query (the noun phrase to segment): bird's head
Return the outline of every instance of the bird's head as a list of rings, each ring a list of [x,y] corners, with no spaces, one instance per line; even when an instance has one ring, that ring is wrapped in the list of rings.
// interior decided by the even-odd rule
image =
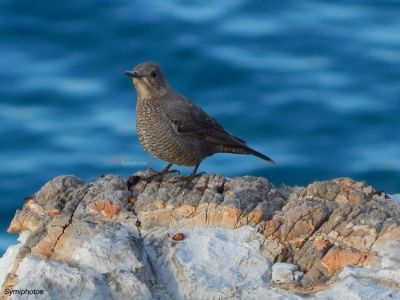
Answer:
[[[131,77],[136,90],[137,94],[139,98],[147,98],[160,96],[164,94],[168,90],[168,86],[164,78],[164,76],[160,66],[158,64],[151,62],[145,62],[138,65],[131,71],[126,71],[124,75]]]

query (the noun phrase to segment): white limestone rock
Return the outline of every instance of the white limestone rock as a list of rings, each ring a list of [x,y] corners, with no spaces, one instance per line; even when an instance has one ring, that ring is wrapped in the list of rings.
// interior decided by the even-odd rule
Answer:
[[[15,245],[9,247],[2,257],[0,259],[0,286],[2,286],[7,275],[12,270],[14,262],[17,257],[19,250],[21,247],[25,242],[29,235],[29,232],[22,232],[19,237],[18,239],[19,243]]]
[[[146,250],[153,266],[157,271],[157,282],[164,284],[172,299],[206,299],[219,298],[224,299],[241,297],[245,298],[254,289],[268,285],[271,277],[271,263],[261,254],[259,242],[251,236],[256,234],[254,228],[246,226],[234,230],[203,228],[186,228],[178,231],[185,234],[185,239],[181,241],[175,241],[170,238],[177,230],[166,231],[163,227],[151,232],[144,238]]]
[[[272,266],[272,282],[277,283],[288,283],[296,281],[298,281],[302,278],[303,274],[302,272],[298,271],[298,266],[293,264],[287,263],[277,263]]]
[[[114,232],[109,230],[102,232],[75,249],[72,255],[71,263],[76,265],[87,273],[92,275],[103,274],[106,276],[106,283],[110,288],[111,293],[114,298],[121,298],[130,297],[144,299],[151,299],[151,293],[148,287],[152,279],[152,275],[144,252],[140,240],[132,234],[128,228],[121,227]]]
[[[378,300],[388,299],[399,300],[400,298],[400,294],[398,290],[375,282],[371,280],[350,276],[341,281],[340,281],[333,286],[332,288],[316,293],[314,299],[333,300],[337,299],[356,300],[369,300],[367,299]]]
[[[115,232],[105,231],[77,247],[69,264],[27,256],[21,262],[16,273],[18,281],[13,290],[35,289],[44,291],[39,295],[29,295],[30,299],[185,299],[282,299],[296,300],[305,298],[292,292],[275,287],[271,283],[288,283],[297,281],[298,266],[292,264],[284,263],[271,264],[262,254],[255,229],[249,225],[236,229],[196,228],[168,229],[164,227],[147,232],[142,237],[144,245],[134,241],[129,228],[119,227]],[[384,257],[377,269],[346,266],[337,276],[331,287],[306,299],[400,299],[398,251],[400,245],[387,243],[379,249]],[[10,248],[0,261],[0,266],[6,267],[12,265],[15,258],[12,254],[21,244]],[[184,233],[186,238],[181,241],[173,241],[172,236],[178,232]],[[13,294],[11,299],[26,299],[26,295]],[[23,244],[26,235],[20,238]]]
[[[33,257],[28,256],[20,264],[17,272],[18,280],[18,284],[12,289],[17,290],[42,290],[43,294],[30,296],[34,299],[88,299],[92,298],[101,299],[107,299],[111,297],[111,293],[100,273],[97,277],[87,274],[76,268],[70,267],[64,264],[48,260],[43,260]],[[26,299],[26,295],[13,294],[12,299]]]

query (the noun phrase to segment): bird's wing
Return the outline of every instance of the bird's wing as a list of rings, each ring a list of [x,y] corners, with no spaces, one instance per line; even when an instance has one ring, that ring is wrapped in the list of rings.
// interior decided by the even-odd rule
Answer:
[[[234,136],[225,130],[215,119],[211,117],[200,108],[193,103],[186,100],[180,102],[180,105],[169,105],[166,107],[165,114],[168,120],[172,125],[175,131],[179,134],[190,136],[197,139],[206,141],[212,144],[218,145],[235,146],[246,146],[246,142]]]

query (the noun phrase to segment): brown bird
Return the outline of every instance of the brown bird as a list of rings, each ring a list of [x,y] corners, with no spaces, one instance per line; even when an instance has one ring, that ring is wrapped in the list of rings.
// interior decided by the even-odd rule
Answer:
[[[141,144],[145,150],[154,156],[169,163],[159,174],[166,174],[173,164],[194,167],[191,177],[195,176],[200,163],[207,157],[217,153],[251,154],[269,162],[274,162],[269,157],[249,147],[246,142],[228,132],[213,118],[192,102],[174,90],[169,86],[159,65],[151,62],[145,62],[135,67],[133,71],[124,72],[127,76],[131,77],[137,93],[136,116],[136,130]]]

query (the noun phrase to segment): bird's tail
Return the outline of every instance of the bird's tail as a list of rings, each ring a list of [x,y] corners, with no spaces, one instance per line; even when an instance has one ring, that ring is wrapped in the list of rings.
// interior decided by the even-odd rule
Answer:
[[[272,159],[265,155],[255,150],[245,146],[224,146],[220,148],[220,152],[238,154],[246,154],[253,155],[255,156],[271,163],[275,163],[274,162]]]
[[[247,153],[255,156],[262,159],[267,161],[271,163],[274,163],[274,161],[269,157],[253,149],[249,148],[245,149],[248,151]]]

